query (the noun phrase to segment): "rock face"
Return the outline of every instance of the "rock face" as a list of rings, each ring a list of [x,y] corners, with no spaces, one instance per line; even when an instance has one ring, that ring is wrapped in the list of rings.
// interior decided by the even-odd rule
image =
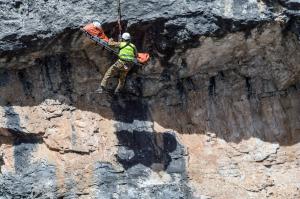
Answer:
[[[241,1],[225,0],[203,1],[138,1],[122,2],[123,26],[131,33],[139,50],[150,52],[152,59],[146,67],[133,69],[128,76],[124,92],[119,95],[100,94],[94,93],[107,68],[116,60],[114,56],[94,44],[79,31],[79,26],[95,18],[102,21],[109,36],[116,37],[117,1],[41,1],[0,1],[1,9],[0,50],[0,198],[94,198],[115,199],[120,198],[137,199],[160,198],[181,199],[241,199],[282,198],[293,199],[300,198],[300,41],[300,3],[294,0],[286,1]],[[113,78],[110,82],[111,89],[116,86],[117,79]]]

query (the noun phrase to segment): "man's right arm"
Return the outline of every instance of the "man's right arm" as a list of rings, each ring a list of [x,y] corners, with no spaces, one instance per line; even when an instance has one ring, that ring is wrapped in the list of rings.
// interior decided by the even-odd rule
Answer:
[[[111,37],[108,42],[108,44],[109,46],[119,48],[121,44],[120,42],[115,42]]]

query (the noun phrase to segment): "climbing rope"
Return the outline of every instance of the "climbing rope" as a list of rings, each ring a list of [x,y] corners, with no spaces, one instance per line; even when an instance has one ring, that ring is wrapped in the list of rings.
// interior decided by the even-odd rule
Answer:
[[[118,22],[119,36],[119,42],[121,40],[122,32],[121,17],[122,17],[121,10],[121,0],[118,0]]]

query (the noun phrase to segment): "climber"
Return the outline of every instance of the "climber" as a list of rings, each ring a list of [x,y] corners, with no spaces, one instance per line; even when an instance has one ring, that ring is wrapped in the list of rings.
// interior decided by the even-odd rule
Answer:
[[[109,46],[114,47],[119,49],[119,51],[118,55],[119,59],[108,69],[103,78],[101,82],[100,88],[95,91],[101,93],[107,90],[107,85],[109,78],[110,78],[118,73],[119,73],[119,79],[118,84],[114,92],[116,94],[118,94],[123,88],[125,84],[127,74],[134,64],[133,61],[137,59],[138,55],[137,50],[134,44],[131,43],[131,38],[130,34],[126,32],[122,34],[122,41],[120,42],[113,41],[113,39],[109,39],[108,44]]]

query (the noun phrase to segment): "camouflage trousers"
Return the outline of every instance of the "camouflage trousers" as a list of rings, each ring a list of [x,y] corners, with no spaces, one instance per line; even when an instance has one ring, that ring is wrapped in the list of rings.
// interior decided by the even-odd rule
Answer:
[[[106,88],[107,86],[108,80],[112,77],[118,74],[119,72],[119,80],[118,85],[116,89],[116,91],[120,91],[124,87],[126,79],[126,77],[128,73],[132,66],[132,63],[130,62],[126,62],[119,60],[109,68],[106,72],[101,82],[101,86]]]

